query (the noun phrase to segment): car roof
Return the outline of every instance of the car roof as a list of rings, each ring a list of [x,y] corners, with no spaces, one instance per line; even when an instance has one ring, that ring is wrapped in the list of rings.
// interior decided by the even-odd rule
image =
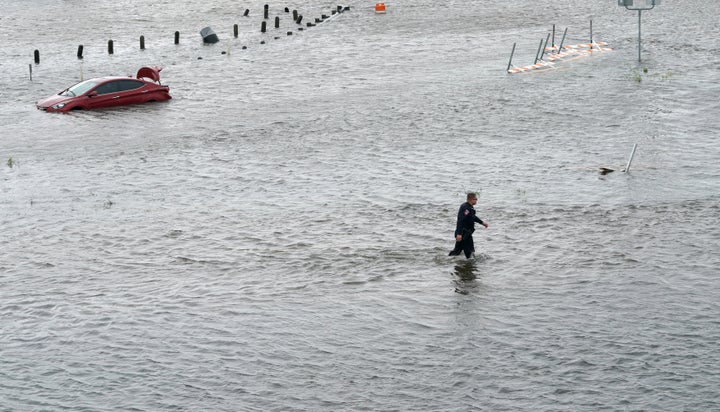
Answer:
[[[99,81],[120,80],[138,80],[138,79],[130,77],[122,76],[102,76],[104,77],[93,78],[87,80]]]

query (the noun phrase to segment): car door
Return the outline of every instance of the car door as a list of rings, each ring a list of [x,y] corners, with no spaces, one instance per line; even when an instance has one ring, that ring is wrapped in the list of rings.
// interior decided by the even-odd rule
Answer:
[[[143,87],[145,83],[139,80],[128,79],[124,79],[119,81],[118,87],[120,104],[131,104],[144,103],[146,100],[146,91]]]
[[[86,106],[91,109],[114,106],[120,104],[120,95],[118,89],[120,84],[118,80],[112,80],[101,84],[96,87],[87,94]]]

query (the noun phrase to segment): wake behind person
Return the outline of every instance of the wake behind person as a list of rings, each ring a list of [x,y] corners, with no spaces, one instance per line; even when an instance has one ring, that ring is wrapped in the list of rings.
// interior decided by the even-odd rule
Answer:
[[[458,256],[462,251],[469,260],[475,251],[474,243],[472,235],[474,231],[474,225],[476,221],[487,228],[489,225],[476,216],[476,212],[474,206],[477,202],[477,193],[471,192],[467,194],[466,202],[461,205],[458,212],[457,221],[455,232],[455,237],[456,241],[454,249],[449,254],[449,256]]]

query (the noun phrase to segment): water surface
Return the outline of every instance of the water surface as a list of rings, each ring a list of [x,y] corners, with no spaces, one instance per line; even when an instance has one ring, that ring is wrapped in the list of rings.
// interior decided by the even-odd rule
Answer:
[[[700,1],[668,2],[643,15],[643,63],[637,64],[637,16],[609,2],[438,2],[388,3],[388,14],[375,15],[371,4],[351,3],[348,11],[300,32],[283,8],[298,9],[306,22],[330,13],[338,4],[321,2],[270,4],[271,21],[280,15],[282,28],[259,33],[263,2],[120,1],[108,2],[37,0],[32,3],[1,0],[0,175],[0,402],[3,410],[263,410],[718,410],[719,268],[718,65],[719,6]],[[175,98],[167,103],[58,115],[36,111],[34,102],[83,78],[136,72],[139,66],[164,65],[162,76]],[[607,41],[614,51],[566,62],[543,72],[509,76],[504,72],[514,42],[516,65],[531,64],[539,41],[556,24],[558,34],[568,26],[568,44],[587,42],[592,18],[594,39]],[[477,259],[449,259],[456,210],[466,191],[480,191],[479,214],[491,226],[476,233]],[[203,46],[199,30],[211,25],[222,41]],[[621,172],[635,143],[639,145],[629,174]],[[145,35],[147,50],[138,50],[139,35]],[[107,55],[107,40],[115,41],[115,54]],[[84,60],[75,57],[78,44],[84,44]],[[181,31],[181,44],[173,45],[173,32]],[[41,51],[41,63],[33,64],[34,49]],[[232,37],[232,24],[239,24],[239,38]],[[602,177],[600,166],[617,170]]]

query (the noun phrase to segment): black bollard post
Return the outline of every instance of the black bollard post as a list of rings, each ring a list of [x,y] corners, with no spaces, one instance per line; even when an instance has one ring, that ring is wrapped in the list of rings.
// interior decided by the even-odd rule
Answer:
[[[292,31],[288,31],[287,34],[287,36],[289,36],[293,35],[293,32]]]
[[[265,6],[264,4],[264,19],[268,19],[269,7],[270,6],[266,4]]]
[[[238,29],[238,24],[234,24],[233,31],[235,39],[236,38],[238,37],[239,27]]]
[[[297,24],[301,24],[301,22],[303,18],[302,14],[301,16],[300,14],[296,20],[295,18],[295,20]]]
[[[143,50],[145,49],[145,39],[144,35],[141,35],[140,38],[140,49]]]
[[[279,28],[280,24],[280,18],[276,16],[275,19],[275,28]]]
[[[264,20],[261,24],[261,32],[264,33],[266,32],[266,23]]]
[[[285,7],[284,11],[287,13],[289,13],[289,8],[287,7]]]
[[[244,16],[246,17],[249,16],[249,9],[246,9],[243,15]]]
[[[79,45],[78,47],[77,54],[77,58],[79,59],[83,59],[83,45]]]
[[[113,40],[109,40],[108,43],[108,54],[112,55],[114,53],[114,49]]]
[[[29,69],[30,81],[32,81],[32,64],[29,64]]]
[[[35,64],[39,64],[40,62],[40,53],[38,49],[34,50],[34,60]]]
[[[179,44],[180,34],[179,30],[174,33],[174,44]]]
[[[298,18],[298,14],[297,10],[293,10],[293,19],[295,22]]]

